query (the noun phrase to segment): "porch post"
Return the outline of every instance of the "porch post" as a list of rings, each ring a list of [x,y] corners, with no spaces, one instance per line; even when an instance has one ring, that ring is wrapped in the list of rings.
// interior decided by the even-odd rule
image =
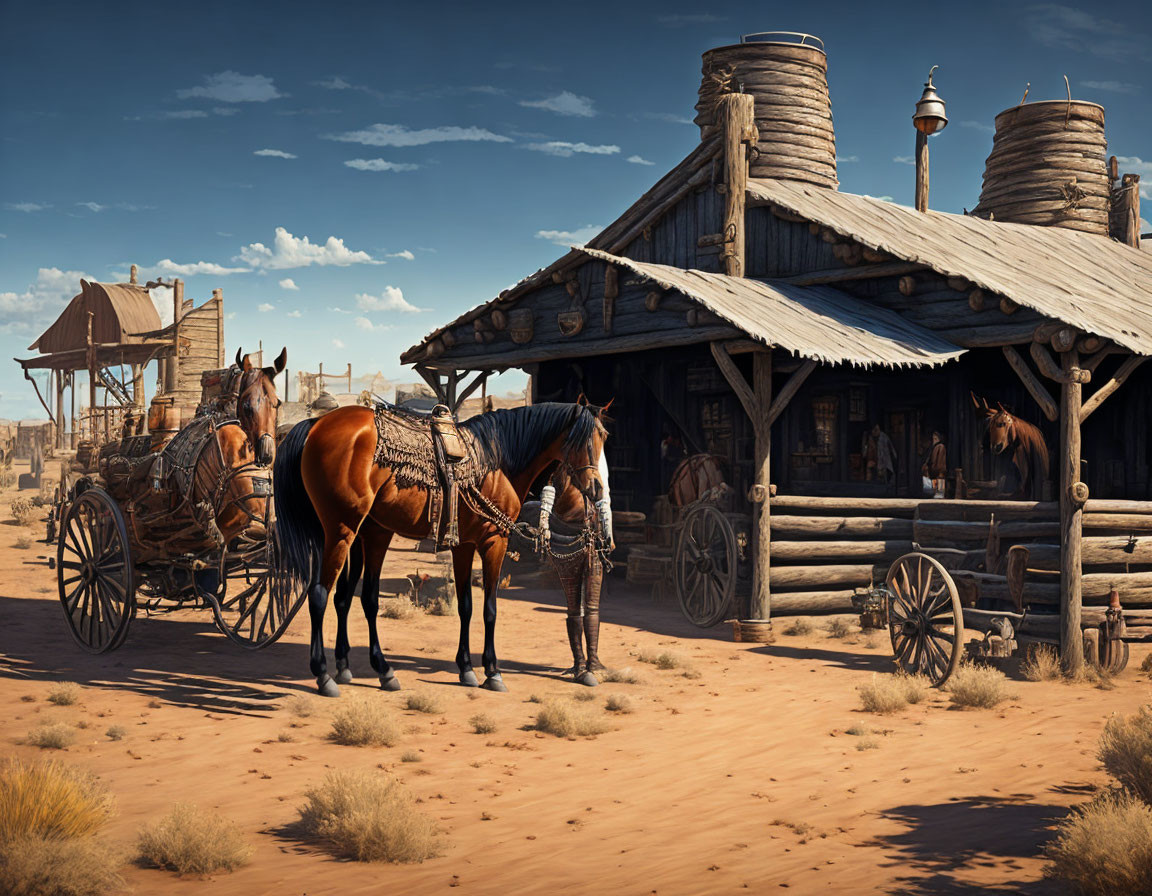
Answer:
[[[52,372],[55,379],[55,410],[56,418],[55,449],[63,450],[65,445],[64,382],[64,372],[58,369]]]
[[[754,436],[754,464],[755,478],[753,487],[754,551],[753,589],[749,610],[749,621],[770,621],[770,566],[771,544],[770,521],[770,440],[771,426],[770,409],[772,397],[772,349],[766,349],[753,354],[753,389],[757,413],[753,416]]]
[[[1061,660],[1066,673],[1078,673],[1084,665],[1083,638],[1081,627],[1082,583],[1082,519],[1084,503],[1088,498],[1086,485],[1080,481],[1081,443],[1082,372],[1079,368],[1079,354],[1074,349],[1063,354],[1063,374],[1061,385],[1061,427],[1062,431],[1060,483],[1061,533],[1061,585],[1060,598],[1061,620]]]

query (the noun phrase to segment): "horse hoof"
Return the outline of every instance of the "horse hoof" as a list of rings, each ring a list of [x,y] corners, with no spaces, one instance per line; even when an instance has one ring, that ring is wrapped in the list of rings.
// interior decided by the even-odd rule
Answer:
[[[384,691],[397,691],[401,689],[401,685],[394,673],[390,672],[386,674],[379,676],[380,686]]]
[[[460,683],[468,687],[478,687],[479,685],[478,679],[473,670],[470,669],[459,674]]]
[[[331,676],[325,674],[317,679],[317,687],[320,695],[326,697],[340,697],[340,691],[338,686]]]
[[[487,677],[485,681],[481,687],[494,692],[507,692],[508,689],[504,683],[500,674],[496,673],[497,674]]]
[[[348,667],[343,667],[338,669],[335,679],[337,684],[350,684],[353,680],[353,675]]]
[[[599,683],[597,677],[590,671],[586,670],[575,677],[575,682],[588,687],[596,687]]]

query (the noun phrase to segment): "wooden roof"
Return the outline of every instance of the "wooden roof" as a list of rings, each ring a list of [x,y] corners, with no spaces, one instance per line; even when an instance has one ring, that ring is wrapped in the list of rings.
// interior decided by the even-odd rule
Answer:
[[[88,320],[87,312],[93,311],[93,342],[102,345],[126,345],[139,344],[145,340],[141,334],[159,329],[162,322],[147,290],[134,284],[106,284],[81,280],[81,292],[75,296],[57,319],[28,349],[49,354],[86,349]]]
[[[1062,228],[1007,223],[933,211],[923,213],[893,203],[791,181],[749,180],[748,195],[753,202],[775,205],[875,250],[883,251],[903,260],[926,265],[946,276],[958,276],[1047,316],[1111,340],[1137,354],[1152,354],[1152,255],[1105,237]]]
[[[692,299],[759,342],[784,349],[805,358],[832,364],[845,363],[857,366],[936,366],[959,357],[964,350],[889,310],[873,306],[835,288],[824,286],[798,286],[777,281],[749,279],[632,260],[590,248],[579,250],[592,258],[618,265]]]

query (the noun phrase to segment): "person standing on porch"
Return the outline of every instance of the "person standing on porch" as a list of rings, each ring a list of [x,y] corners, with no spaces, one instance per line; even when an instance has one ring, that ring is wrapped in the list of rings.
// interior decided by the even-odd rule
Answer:
[[[875,442],[876,467],[879,479],[886,484],[891,484],[895,478],[896,468],[896,454],[893,443],[889,437],[880,427],[878,423],[872,427],[872,436]]]
[[[932,444],[922,470],[925,477],[931,480],[934,498],[943,498],[947,473],[947,451],[940,432],[933,429],[931,434]]]

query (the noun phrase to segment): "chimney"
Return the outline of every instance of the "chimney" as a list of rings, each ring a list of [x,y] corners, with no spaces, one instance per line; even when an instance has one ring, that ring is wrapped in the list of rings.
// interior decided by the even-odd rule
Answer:
[[[695,123],[700,126],[702,140],[718,134],[721,126],[714,115],[719,97],[729,92],[753,95],[759,140],[750,165],[751,178],[773,178],[802,181],[835,189],[837,185],[835,141],[827,78],[827,59],[821,39],[805,34],[789,32],[766,32],[744,36],[739,44],[711,49],[703,54],[702,77]]]

